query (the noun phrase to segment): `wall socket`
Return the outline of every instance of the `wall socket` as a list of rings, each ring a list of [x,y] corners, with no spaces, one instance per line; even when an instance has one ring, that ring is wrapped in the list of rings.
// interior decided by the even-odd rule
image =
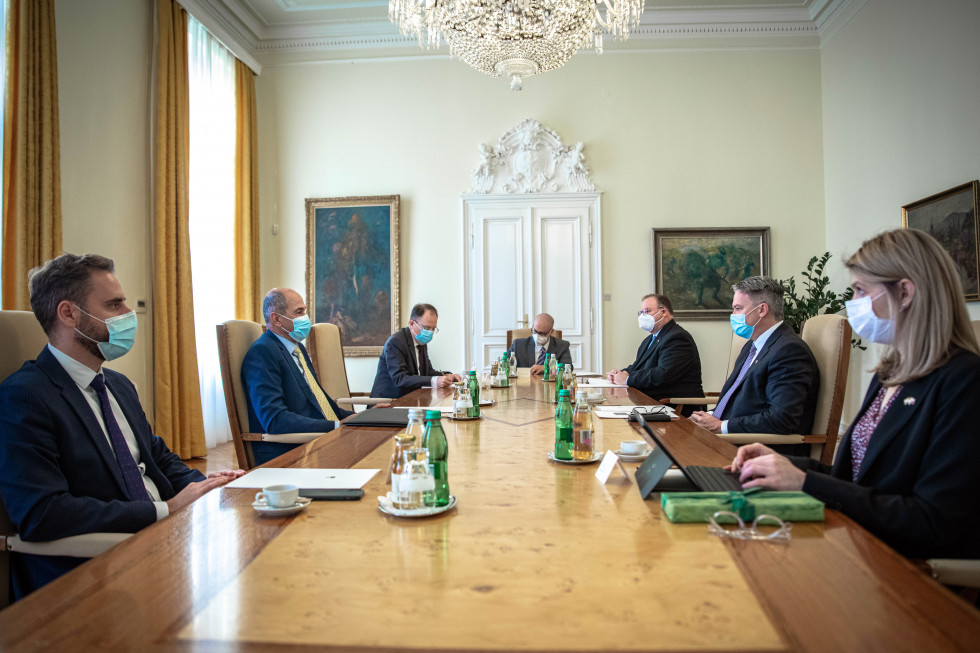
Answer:
[[[611,293],[606,293],[604,294],[603,295],[603,301],[610,301],[612,300],[612,296]]]

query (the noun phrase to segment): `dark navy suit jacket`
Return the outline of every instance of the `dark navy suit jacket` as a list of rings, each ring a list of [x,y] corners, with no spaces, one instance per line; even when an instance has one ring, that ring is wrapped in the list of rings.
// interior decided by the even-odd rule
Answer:
[[[638,350],[636,360],[624,370],[629,373],[627,385],[635,388],[654,399],[685,396],[690,397],[700,397],[704,395],[702,383],[701,363],[697,347],[691,335],[673,320],[663,326],[651,346],[652,334],[643,340]],[[688,412],[692,411],[696,407],[690,406]]]
[[[153,503],[130,501],[110,443],[80,389],[46,346],[35,361],[30,361],[0,384],[0,496],[20,536],[26,541],[45,541],[92,532],[135,532],[157,521]],[[147,475],[156,485],[163,501],[171,498],[190,483],[205,479],[199,471],[189,469],[152,431],[142,410],[135,388],[124,375],[104,368],[106,385],[117,400],[136,438]],[[10,557],[14,595],[20,597],[86,561],[79,558],[14,554]]]
[[[508,352],[516,352],[517,367],[530,367],[536,364],[538,348],[533,335],[527,338],[516,339],[512,342]],[[545,352],[557,357],[557,362],[569,366],[573,365],[570,353],[570,346],[568,342],[551,336]]]
[[[803,491],[825,502],[828,508],[839,510],[904,555],[916,558],[941,557],[980,558],[980,523],[975,505],[980,495],[980,424],[976,409],[977,390],[980,386],[980,356],[960,350],[944,365],[923,378],[904,384],[880,421],[869,442],[856,482],[852,482],[851,427],[841,442],[832,469],[808,458],[792,457],[791,461],[807,471]],[[882,385],[877,375],[872,379],[855,424],[869,407]]]
[[[416,342],[408,327],[404,327],[390,336],[379,359],[376,376],[371,393],[371,397],[399,398],[417,389],[431,385],[432,377],[444,374],[434,368],[427,354],[421,358],[421,370],[416,360],[415,350]]]
[[[325,418],[311,389],[284,345],[271,331],[267,331],[252,344],[243,360],[241,372],[241,379],[247,400],[250,432],[274,434],[328,432],[335,428],[334,421]],[[267,442],[253,442],[252,449],[257,464],[261,464],[299,445]],[[340,420],[354,413],[340,408],[324,391],[331,407]],[[316,376],[311,359],[302,344],[297,344],[311,373]]]
[[[750,367],[749,371],[725,408],[723,415],[713,415],[722,420],[728,420],[728,433],[810,434],[814,420],[820,380],[816,362],[808,345],[784,322],[770,336]],[[751,341],[745,344],[719,396],[724,396],[737,377],[749,353]]]

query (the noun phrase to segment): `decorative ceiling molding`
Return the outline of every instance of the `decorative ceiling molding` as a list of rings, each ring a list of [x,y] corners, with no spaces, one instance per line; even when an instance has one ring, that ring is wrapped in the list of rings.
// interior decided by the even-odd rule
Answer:
[[[262,63],[289,62],[289,55],[302,56],[303,61],[331,60],[341,57],[410,57],[447,55],[449,48],[418,49],[417,40],[402,36],[388,20],[385,0],[278,0],[261,5],[267,15],[274,9],[277,20],[268,22],[252,5],[260,0],[181,0],[182,4],[237,55],[259,73],[263,56],[275,58]],[[648,6],[638,27],[625,44],[607,43],[606,51],[671,49],[683,46],[686,50],[715,49],[719,39],[726,38],[725,47],[729,49],[751,49],[775,47],[817,47],[829,41],[867,0],[799,0],[767,5],[759,3],[735,4],[704,3],[701,8],[688,4],[681,8]],[[248,61],[239,52],[245,52],[253,61]]]

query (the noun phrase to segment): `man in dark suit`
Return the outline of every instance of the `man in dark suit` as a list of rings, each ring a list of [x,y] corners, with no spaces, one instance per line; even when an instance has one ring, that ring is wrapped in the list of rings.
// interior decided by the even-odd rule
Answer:
[[[672,304],[665,295],[649,294],[642,298],[638,319],[640,328],[651,333],[639,345],[635,361],[622,370],[612,370],[606,376],[610,382],[635,388],[655,399],[671,397],[702,397],[703,393],[700,358],[696,344],[690,334],[673,320]],[[681,413],[687,416],[698,406],[686,405]]]
[[[712,413],[697,411],[691,417],[692,421],[714,433],[748,433],[809,434],[814,421],[819,383],[819,372],[813,355],[806,343],[783,321],[783,290],[778,281],[767,277],[749,277],[734,285],[733,311],[731,322],[736,334],[749,339],[739,356],[722,390],[720,399]],[[806,446],[782,447],[784,453],[805,452]]]
[[[227,470],[206,477],[189,468],[154,435],[141,408],[135,387],[124,375],[104,368],[103,363],[127,353],[136,334],[136,315],[127,305],[111,260],[97,255],[78,256],[65,254],[30,272],[30,305],[50,341],[34,361],[29,361],[0,385],[0,496],[20,537],[27,541],[48,541],[93,532],[135,532],[179,510],[207,492],[240,476],[244,472]],[[85,562],[83,558],[11,554],[11,586],[17,599]]]
[[[564,364],[568,367],[572,366],[569,342],[553,337],[554,318],[545,312],[536,316],[532,325],[532,333],[530,337],[514,340],[507,352],[515,352],[518,367],[530,367],[530,374],[535,375],[543,374],[543,362],[546,354],[551,354],[557,358],[558,363]]]
[[[303,297],[293,290],[276,288],[269,291],[263,302],[263,314],[268,330],[253,343],[243,360],[240,377],[246,394],[249,419],[249,428],[252,432],[274,434],[328,432],[339,426],[340,421],[353,413],[338,406],[321,387],[315,373],[311,359],[301,342],[308,336],[311,326]],[[252,449],[256,464],[263,464],[298,445],[272,442],[253,442]]]
[[[448,372],[439,371],[434,368],[427,354],[427,345],[437,332],[438,313],[433,305],[421,303],[413,307],[408,325],[390,336],[386,342],[379,360],[371,396],[398,398],[422,387],[443,387],[461,379],[459,375]]]

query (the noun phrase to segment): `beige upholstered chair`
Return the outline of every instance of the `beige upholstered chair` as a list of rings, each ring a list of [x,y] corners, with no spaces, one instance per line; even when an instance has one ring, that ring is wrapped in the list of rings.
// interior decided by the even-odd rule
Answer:
[[[264,327],[254,322],[238,320],[230,320],[216,326],[220,366],[227,412],[239,466],[247,471],[255,465],[250,442],[259,441],[298,444],[309,442],[324,434],[320,433],[264,434],[249,433],[248,410],[243,386],[241,382],[241,368],[244,357],[251,345],[262,335]]]
[[[312,326],[310,335],[305,343],[319,381],[326,393],[340,405],[371,405],[393,401],[392,399],[371,397],[369,392],[351,392],[349,388],[340,330],[337,326],[331,323],[318,323]]]
[[[807,320],[803,327],[802,338],[809,346],[816,360],[820,376],[820,384],[812,433],[787,435],[739,433],[718,436],[738,445],[761,441],[765,444],[796,444],[804,442],[811,444],[811,457],[817,459],[826,464],[832,464],[837,442],[848,372],[852,331],[847,319],[839,315],[818,315]]]
[[[0,500],[0,610],[8,604],[9,570],[9,552],[14,551],[27,554],[92,558],[132,535],[128,533],[93,533],[74,536],[47,542],[24,542],[17,534],[3,505]],[[25,361],[34,360],[47,343],[47,337],[31,311],[0,311],[0,341],[3,345],[0,349],[0,382],[22,366]]]
[[[529,338],[532,334],[532,329],[528,328],[523,328],[519,329],[507,330],[507,340],[506,347],[508,350],[515,339]],[[552,329],[552,336],[558,339],[562,339],[562,331],[559,329]]]

